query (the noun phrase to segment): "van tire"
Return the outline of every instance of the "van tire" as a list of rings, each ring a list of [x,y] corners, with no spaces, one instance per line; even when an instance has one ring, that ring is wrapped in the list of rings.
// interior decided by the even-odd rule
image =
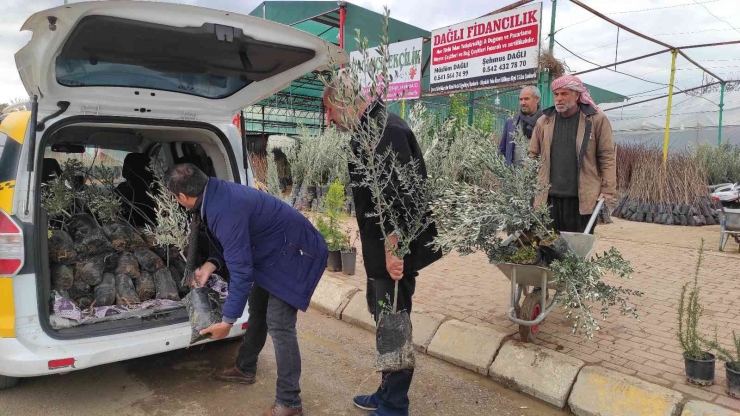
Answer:
[[[0,391],[9,389],[17,385],[20,379],[15,377],[3,376],[0,375]]]

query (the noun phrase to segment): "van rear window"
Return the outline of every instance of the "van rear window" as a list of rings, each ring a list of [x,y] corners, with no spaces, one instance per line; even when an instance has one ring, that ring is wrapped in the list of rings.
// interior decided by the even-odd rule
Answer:
[[[175,27],[107,16],[89,16],[82,19],[72,31],[55,63],[56,77],[59,84],[70,87],[101,86],[143,88],[178,92],[213,99],[226,98],[254,82],[259,82],[291,69],[312,59],[316,55],[314,50],[256,40],[244,34],[241,29],[216,24],[206,23],[199,27]]]
[[[10,138],[4,133],[0,132],[0,183],[10,181],[16,179],[17,171],[21,153],[22,145],[16,141]]]

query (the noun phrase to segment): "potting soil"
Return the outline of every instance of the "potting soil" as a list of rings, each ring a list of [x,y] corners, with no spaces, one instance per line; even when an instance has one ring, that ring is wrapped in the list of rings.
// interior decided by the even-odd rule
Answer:
[[[146,271],[142,271],[140,278],[135,281],[134,284],[136,289],[137,295],[140,301],[144,302],[155,298],[156,294],[156,290],[153,275]]]
[[[50,270],[52,285],[54,288],[64,290],[71,288],[74,280],[74,276],[72,268],[66,265],[60,264],[51,264]]]
[[[127,223],[115,221],[107,223],[102,226],[102,229],[105,235],[109,240],[112,246],[118,251],[133,251],[139,249],[147,249],[148,245],[132,226]]]
[[[197,342],[207,339],[210,335],[201,335],[200,331],[222,321],[222,308],[219,293],[209,287],[205,287],[193,288],[186,296],[183,301],[187,309],[191,326],[191,338],[190,343],[191,345]]]
[[[161,268],[165,266],[164,262],[161,258],[151,251],[147,249],[139,249],[133,252],[134,256],[142,269],[152,273]]]
[[[71,236],[75,244],[74,248],[77,255],[77,259],[85,259],[98,254],[114,252],[114,249],[102,229],[91,215],[87,214],[77,214],[69,222],[69,228]]]
[[[380,372],[393,372],[415,368],[415,360],[413,344],[411,320],[406,310],[397,313],[387,312],[382,312],[376,330],[376,346],[378,354],[376,365],[376,370]]]
[[[162,267],[153,274],[153,278],[156,289],[156,299],[167,299],[176,301],[180,299],[177,286],[168,268]]]
[[[49,247],[49,256],[50,262],[59,264],[68,265],[74,263],[77,257],[77,254],[74,248],[74,242],[69,234],[60,230],[50,230]]]
[[[132,279],[126,274],[115,274],[116,305],[121,306],[126,306],[130,307],[135,304],[140,303],[140,300],[134,286]]]
[[[102,281],[99,285],[94,288],[95,304],[98,306],[110,306],[114,304],[116,299],[115,282],[115,276],[111,273],[105,273]]]
[[[134,280],[139,278],[141,274],[138,262],[133,254],[129,252],[125,252],[120,255],[118,261],[117,267],[115,271],[116,276],[123,275],[127,275],[129,278]]]

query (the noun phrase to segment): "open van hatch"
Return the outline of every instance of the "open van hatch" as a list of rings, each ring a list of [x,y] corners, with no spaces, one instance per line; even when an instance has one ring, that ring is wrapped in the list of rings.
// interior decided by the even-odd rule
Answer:
[[[132,304],[121,303],[117,292],[115,304],[89,306],[93,299],[97,300],[95,289],[100,281],[86,285],[81,270],[96,257],[101,257],[99,274],[120,274],[120,257],[142,250],[154,258],[156,271],[148,268],[138,254],[129,256],[135,264],[140,279],[147,273],[152,277],[165,268],[172,281],[180,282],[185,263],[169,250],[147,239],[145,228],[156,224],[156,200],[141,198],[144,193],[157,193],[151,186],[151,176],[137,183],[147,166],[155,167],[162,174],[168,167],[183,162],[193,163],[212,176],[241,183],[233,149],[222,131],[206,123],[77,116],[68,118],[47,130],[40,143],[41,163],[40,187],[45,190],[37,199],[40,215],[37,225],[37,235],[50,237],[40,239],[41,267],[37,284],[40,316],[47,333],[56,338],[76,338],[107,335],[175,324],[187,325],[188,315],[180,299],[188,290],[175,283],[175,298],[159,298],[159,284],[155,295]],[[78,236],[74,236],[73,219],[86,216],[101,227],[92,226],[93,231],[104,230],[113,222],[128,224],[141,238],[142,245],[136,249],[117,246],[108,232],[97,231],[103,236],[94,247],[79,246]],[[76,163],[80,167],[82,178],[68,180],[62,181],[76,187],[65,216],[52,209],[50,195],[59,179],[73,177],[67,170]],[[61,262],[52,249],[52,232],[55,236],[64,233],[74,238],[75,250],[93,250],[110,243],[110,250],[94,252]],[[90,202],[98,189],[110,191],[107,195],[118,198],[120,206],[116,220],[106,220],[99,215],[91,217]],[[61,283],[57,274],[62,266],[73,275],[72,283],[82,285],[71,287],[69,281]],[[114,174],[114,183],[101,182],[96,171],[106,169]],[[215,287],[225,301],[226,284]],[[126,194],[129,187],[147,189],[136,194]],[[130,277],[138,294],[140,280]],[[109,265],[107,259],[114,255],[117,263]],[[203,262],[207,257],[208,247],[204,247]],[[130,210],[132,203],[139,207],[137,211]],[[222,277],[228,281],[228,272]]]

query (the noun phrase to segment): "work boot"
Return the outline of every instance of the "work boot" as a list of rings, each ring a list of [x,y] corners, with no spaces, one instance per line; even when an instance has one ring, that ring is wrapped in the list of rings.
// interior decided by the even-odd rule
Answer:
[[[303,416],[302,408],[292,409],[276,403],[272,408],[264,413],[264,416]]]
[[[224,369],[219,372],[215,377],[216,381],[217,380],[228,382],[232,382],[250,385],[255,383],[255,375],[253,374],[244,373],[235,366],[231,366]]]

